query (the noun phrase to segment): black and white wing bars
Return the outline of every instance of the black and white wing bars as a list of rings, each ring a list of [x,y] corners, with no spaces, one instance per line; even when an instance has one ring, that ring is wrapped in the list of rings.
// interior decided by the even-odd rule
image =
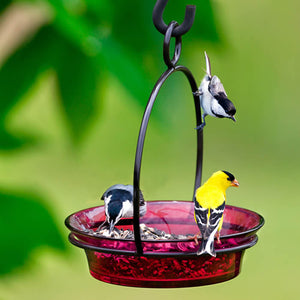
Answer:
[[[195,216],[197,224],[200,230],[202,236],[202,240],[200,248],[197,253],[199,255],[206,253],[210,254],[212,256],[217,256],[214,248],[214,238],[216,233],[224,211],[225,207],[225,200],[221,205],[214,209],[204,208],[195,200]]]

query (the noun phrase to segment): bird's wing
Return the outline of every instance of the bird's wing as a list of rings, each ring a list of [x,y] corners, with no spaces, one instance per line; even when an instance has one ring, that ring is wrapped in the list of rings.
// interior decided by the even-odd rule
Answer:
[[[225,207],[225,200],[224,198],[224,202],[219,206],[210,210],[210,214],[208,222],[207,236],[208,236],[213,232],[215,232],[215,230],[218,226],[223,215]]]
[[[139,201],[140,205],[145,205],[145,202],[142,191],[140,189],[139,192]]]
[[[228,98],[225,90],[220,80],[217,76],[213,76],[213,77],[208,87],[208,90],[217,101],[216,105],[215,106],[212,102],[212,108],[211,108],[214,114],[220,117],[224,117],[221,111],[218,111],[224,109],[225,113],[231,116],[233,116],[236,112],[236,110],[233,104]]]
[[[204,238],[209,238],[210,235],[215,233],[224,211],[225,205],[225,195],[221,190],[210,185],[205,185],[201,187],[203,188],[198,189],[196,193],[195,210],[195,217],[200,230],[200,224],[205,224],[205,230],[202,234]]]
[[[198,201],[196,199],[195,204],[195,219],[202,234],[207,226],[208,222],[208,213],[209,209],[208,208],[204,208],[200,205]]]
[[[222,83],[221,82],[219,78],[215,75],[212,78],[208,87],[209,92],[211,93],[213,97],[218,96],[218,95],[223,94],[227,97],[227,95]]]
[[[225,207],[225,200],[221,205],[216,208],[212,209],[210,209],[209,217],[208,220],[207,225],[204,232],[200,232],[202,233],[202,238],[204,239],[208,239],[213,241],[215,235],[218,229],[219,224],[221,219],[222,218]]]
[[[221,93],[222,94],[215,95],[215,97],[214,98],[218,101],[212,101],[211,108],[212,112],[216,115],[220,117],[224,117],[224,112],[228,115],[232,116],[235,115],[236,111],[235,107],[231,101],[223,94]]]

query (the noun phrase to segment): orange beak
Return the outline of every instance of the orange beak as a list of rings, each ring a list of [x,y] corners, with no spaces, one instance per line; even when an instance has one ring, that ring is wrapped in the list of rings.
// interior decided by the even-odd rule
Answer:
[[[235,179],[231,182],[231,186],[236,187],[240,186],[239,185],[239,182]]]

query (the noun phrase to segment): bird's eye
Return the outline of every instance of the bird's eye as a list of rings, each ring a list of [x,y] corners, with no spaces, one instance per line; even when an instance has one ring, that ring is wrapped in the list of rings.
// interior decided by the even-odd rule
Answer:
[[[228,177],[227,180],[230,181],[231,181],[230,177]]]

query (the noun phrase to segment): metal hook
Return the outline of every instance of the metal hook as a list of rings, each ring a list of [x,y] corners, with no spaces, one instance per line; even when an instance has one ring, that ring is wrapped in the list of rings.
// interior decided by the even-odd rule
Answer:
[[[164,60],[169,69],[170,68],[174,68],[178,61],[180,57],[181,49],[181,36],[175,37],[176,41],[175,44],[174,54],[172,60],[170,57],[170,45],[171,35],[173,31],[178,25],[179,24],[175,21],[171,21],[171,22],[168,27],[164,37],[163,52],[163,54]]]
[[[152,16],[153,22],[158,31],[165,35],[166,32],[168,27],[163,20],[163,13],[166,6],[168,2],[168,0],[157,0],[153,10],[153,14]],[[172,37],[177,37],[182,35],[186,33],[192,26],[194,21],[195,15],[196,6],[192,5],[188,5],[186,6],[185,17],[183,23],[177,27],[176,27],[172,33]]]

